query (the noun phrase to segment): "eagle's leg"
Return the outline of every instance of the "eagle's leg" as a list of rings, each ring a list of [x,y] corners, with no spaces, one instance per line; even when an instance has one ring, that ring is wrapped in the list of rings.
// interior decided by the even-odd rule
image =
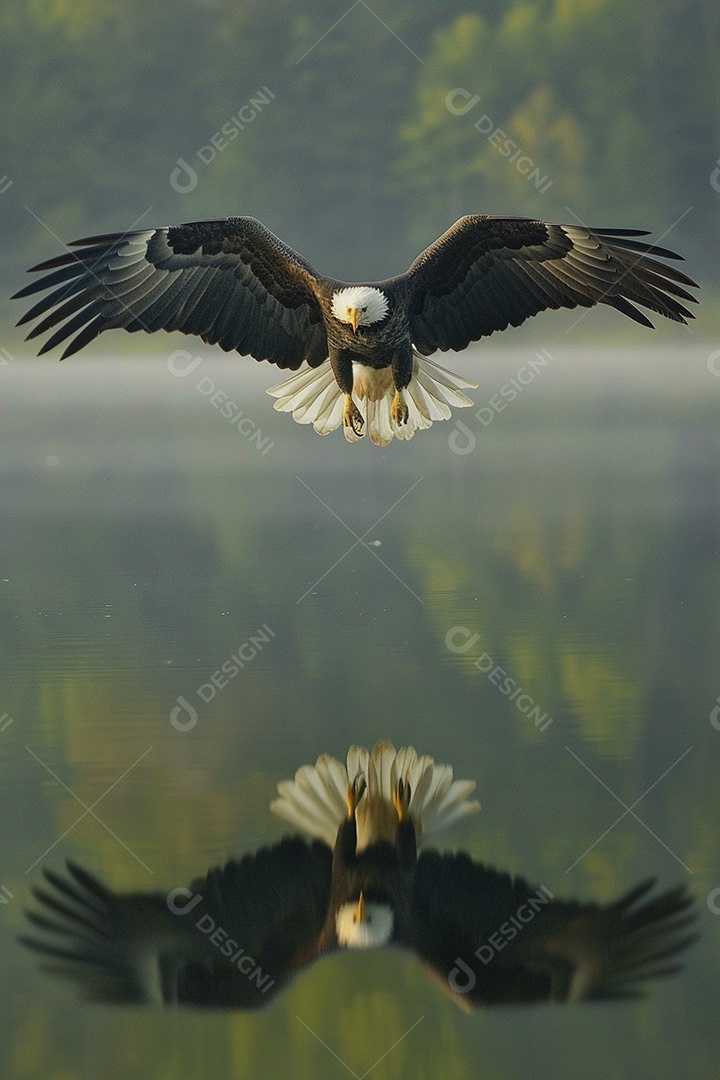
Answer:
[[[348,784],[346,794],[346,799],[348,811],[348,821],[354,821],[356,808],[366,789],[366,780],[359,771],[353,782]]]
[[[405,400],[404,391],[399,389],[395,391],[391,408],[391,418],[399,427],[408,422],[409,410]]]
[[[411,795],[411,789],[408,782],[399,778],[392,795],[392,799],[399,821],[402,822],[409,817],[409,810]]]
[[[401,870],[413,871],[417,860],[417,841],[415,823],[410,811],[411,789],[410,784],[401,778],[397,782],[392,795],[392,799],[398,818],[398,825],[395,840],[395,844],[399,865]]]
[[[364,436],[364,420],[352,397],[352,393],[345,393],[345,398],[343,412],[343,425],[350,428],[358,438]]]
[[[393,379],[395,386],[395,392],[391,408],[391,418],[398,427],[407,423],[409,418],[409,410],[406,400],[404,391],[411,382],[413,373],[413,358],[412,349],[410,345],[397,352],[393,358],[392,365]]]
[[[337,351],[331,350],[330,355],[331,366],[337,383],[344,395],[343,424],[345,428],[350,428],[355,436],[360,439],[364,434],[364,420],[352,397],[354,378],[352,360],[346,351]]]
[[[414,872],[417,860],[417,838],[415,826],[412,816],[408,815],[405,819],[399,822],[395,839],[395,844],[399,866],[402,871]]]

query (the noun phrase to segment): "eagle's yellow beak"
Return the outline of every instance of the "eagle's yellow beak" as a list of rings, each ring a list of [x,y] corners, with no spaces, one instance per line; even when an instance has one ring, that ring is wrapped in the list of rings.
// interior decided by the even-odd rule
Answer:
[[[355,333],[362,316],[362,310],[357,307],[352,308],[348,308],[349,320]]]
[[[354,923],[359,924],[365,921],[364,900],[362,890],[361,890],[359,895],[357,907],[354,918]]]

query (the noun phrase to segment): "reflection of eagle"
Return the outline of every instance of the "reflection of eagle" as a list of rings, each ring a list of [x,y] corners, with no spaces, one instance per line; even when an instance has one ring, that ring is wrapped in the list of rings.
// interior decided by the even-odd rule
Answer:
[[[158,1002],[255,1009],[268,1003],[301,967],[337,948],[369,948],[393,943],[412,951],[461,1007],[528,1002],[596,1000],[637,996],[641,980],[677,970],[670,960],[693,939],[684,930],[694,917],[683,886],[648,899],[652,882],[643,883],[609,906],[556,900],[548,890],[472,861],[466,854],[417,853],[419,841],[480,807],[467,799],[475,784],[453,780],[452,768],[382,741],[371,752],[352,746],[345,767],[326,754],[281,785],[272,809],[314,837],[311,844],[296,836],[210,871],[190,886],[169,892],[116,895],[72,862],[67,878],[45,871],[52,890],[34,890],[44,910],[27,916],[43,936],[22,940],[52,960],[46,968],[73,978],[91,999],[120,1002]]]
[[[347,440],[356,441],[368,426],[372,442],[383,445],[450,417],[450,408],[473,404],[462,390],[476,385],[443,369],[420,354],[462,349],[492,332],[515,326],[544,309],[608,304],[641,324],[653,327],[636,303],[680,323],[693,316],[675,297],[695,301],[683,286],[696,286],[688,276],[650,256],[679,259],[672,251],[634,239],[647,233],[638,230],[594,229],[522,219],[476,215],[463,217],[416,258],[406,273],[378,283],[352,284],[324,277],[254,218],[242,217],[87,238],[73,242],[75,249],[32,268],[51,272],[15,294],[21,297],[52,288],[21,320],[22,324],[49,312],[29,334],[31,338],[61,323],[40,353],[77,334],[64,349],[63,358],[85,346],[104,330],[121,327],[129,331],[180,330],[214,344],[299,373],[268,391],[279,399],[275,406],[324,435],[342,424]]]

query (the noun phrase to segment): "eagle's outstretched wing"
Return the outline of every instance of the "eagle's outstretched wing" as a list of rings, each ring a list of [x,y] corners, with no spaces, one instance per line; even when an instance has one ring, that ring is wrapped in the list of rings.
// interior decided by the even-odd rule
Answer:
[[[678,970],[674,959],[696,936],[685,931],[695,916],[683,886],[649,899],[647,895],[654,883],[646,881],[609,906],[558,900],[545,887],[535,888],[523,880],[474,862],[465,854],[450,855],[429,851],[421,853],[417,867],[412,932],[399,942],[414,949],[435,980],[465,1009],[483,1005],[563,1001],[598,1000],[639,996],[641,981]]]
[[[78,984],[87,999],[124,1003],[174,1003],[255,1010],[268,1004],[301,967],[334,945],[334,935],[323,934],[330,891],[332,852],[324,843],[291,838],[209,872],[186,889],[164,893],[115,894],[76,864],[67,862],[67,876],[44,872],[50,888],[33,890],[43,909],[26,915],[39,935],[20,939],[46,958],[42,969],[70,978]]]
[[[697,287],[696,283],[675,268],[653,258],[681,259],[675,252],[631,238],[648,234],[640,230],[588,229],[578,226],[545,223],[528,219],[475,215],[461,218],[413,262],[406,275],[394,280],[398,287],[409,289],[409,322],[413,344],[426,356],[437,350],[463,350],[470,343],[510,325],[516,326],[544,309],[609,304],[644,326],[654,325],[634,305],[639,304],[680,323],[694,316],[673,297],[696,301],[682,286]]]
[[[184,224],[160,229],[90,237],[73,242],[72,249],[31,269],[51,272],[16,293],[18,299],[46,289],[53,289],[21,318],[19,326],[49,312],[28,334],[30,339],[62,323],[40,350],[41,355],[74,334],[61,359],[79,350],[106,329],[121,327],[129,331],[177,330],[200,336],[205,342],[273,363],[282,368],[297,369],[304,360],[313,368],[327,359],[327,343],[321,308],[312,287],[316,274],[313,267],[254,218],[244,217]]]

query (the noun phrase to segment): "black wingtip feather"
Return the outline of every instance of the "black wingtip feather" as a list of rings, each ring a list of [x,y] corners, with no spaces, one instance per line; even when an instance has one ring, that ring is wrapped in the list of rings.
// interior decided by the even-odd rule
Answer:
[[[134,232],[103,234],[80,238],[67,243],[67,246],[72,248],[81,247],[84,245],[92,246],[103,245],[115,245],[131,238],[138,234],[135,230]]]
[[[657,882],[657,878],[648,878],[623,895],[614,905],[622,911],[626,910],[654,888]]]
[[[623,296],[614,296],[606,299],[606,303],[615,308],[637,323],[651,329],[655,329],[653,322],[642,312]]]
[[[650,235],[650,230],[627,229],[601,228],[588,227],[587,231],[594,234],[604,236],[643,236]]]
[[[106,901],[110,897],[111,893],[102,882],[88,871],[72,860],[66,859],[66,865],[67,869],[77,882],[100,899]]]
[[[54,257],[37,264],[29,268],[28,272],[32,273],[50,270],[76,263],[80,261],[78,253],[66,251],[60,255]]]

